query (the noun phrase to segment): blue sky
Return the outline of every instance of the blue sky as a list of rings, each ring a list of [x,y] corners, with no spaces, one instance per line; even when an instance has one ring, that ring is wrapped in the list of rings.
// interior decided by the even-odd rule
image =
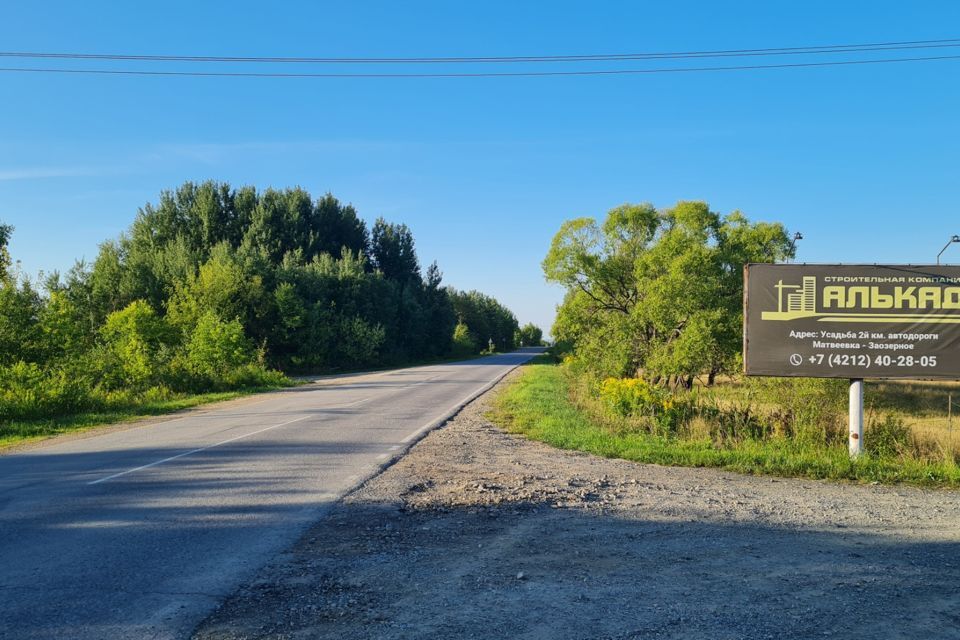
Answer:
[[[112,77],[0,73],[0,220],[17,226],[11,250],[28,272],[68,268],[76,258],[94,258],[98,243],[122,232],[142,205],[183,181],[213,179],[262,187],[303,186],[318,196],[329,190],[371,221],[379,215],[411,225],[423,264],[437,259],[449,284],[494,294],[526,320],[548,328],[562,291],[544,283],[539,265],[554,233],[566,218],[601,214],[620,203],[646,201],[665,207],[680,199],[704,199],[722,213],[738,208],[755,220],[778,220],[804,233],[798,259],[817,262],[931,262],[950,234],[960,233],[957,192],[960,187],[960,60],[871,66],[601,77],[430,79],[269,79]],[[71,52],[278,56],[478,56],[737,49],[960,37],[960,3],[952,2],[413,2],[196,3],[6,3],[0,23],[0,49]],[[56,63],[6,59],[0,66],[51,66]],[[129,63],[124,68],[149,68],[148,63]]]

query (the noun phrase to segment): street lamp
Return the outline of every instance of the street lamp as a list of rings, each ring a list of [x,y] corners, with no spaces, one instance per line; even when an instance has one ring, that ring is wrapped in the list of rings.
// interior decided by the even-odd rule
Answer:
[[[941,250],[937,255],[937,265],[939,265],[941,256],[952,243],[960,243],[960,235],[953,235],[947,243]]]
[[[795,250],[797,241],[803,239],[803,235],[799,232],[795,232],[791,240],[791,254],[795,254]]]

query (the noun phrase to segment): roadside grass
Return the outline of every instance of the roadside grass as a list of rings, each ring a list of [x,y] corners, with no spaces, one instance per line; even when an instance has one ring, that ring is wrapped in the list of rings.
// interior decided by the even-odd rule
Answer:
[[[772,434],[761,438],[742,437],[717,441],[716,430],[694,418],[682,434],[658,435],[641,428],[637,421],[603,412],[597,403],[579,390],[577,381],[559,365],[549,363],[548,355],[527,366],[522,375],[496,397],[490,417],[509,431],[564,449],[579,450],[606,457],[675,466],[714,467],[742,473],[809,478],[954,487],[960,486],[960,469],[952,455],[935,458],[895,452],[881,455],[864,455],[853,462],[848,458],[845,441],[812,442],[807,439]],[[732,389],[725,389],[726,401],[743,406],[752,400]]]
[[[955,407],[960,401],[960,382],[893,380],[873,381],[867,380],[864,394],[866,426],[881,424],[890,420],[902,422],[908,433],[908,449],[928,461],[939,459],[960,460],[960,438]],[[700,395],[725,406],[734,406],[747,402],[760,413],[775,413],[782,405],[785,396],[792,396],[798,386],[806,385],[811,388],[806,399],[812,402],[820,401],[829,408],[822,412],[825,418],[839,419],[843,423],[839,429],[845,429],[847,384],[845,380],[788,381],[773,379],[738,380],[724,379],[712,387],[698,386]]]
[[[273,385],[232,391],[191,394],[179,394],[160,400],[151,400],[135,401],[106,410],[85,412],[57,417],[0,421],[0,452],[64,433],[76,433],[111,424],[129,422],[149,417],[167,414],[207,404],[234,399],[258,393],[280,389],[291,385]]]

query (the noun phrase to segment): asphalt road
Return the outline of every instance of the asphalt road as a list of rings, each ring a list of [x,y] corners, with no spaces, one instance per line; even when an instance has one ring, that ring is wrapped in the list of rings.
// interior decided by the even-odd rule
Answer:
[[[411,368],[318,383],[260,396],[142,426],[57,443],[0,457],[0,632],[1,638],[91,638],[182,638],[255,570],[290,546],[329,505],[402,452],[408,445],[534,353],[525,351],[462,362]]]

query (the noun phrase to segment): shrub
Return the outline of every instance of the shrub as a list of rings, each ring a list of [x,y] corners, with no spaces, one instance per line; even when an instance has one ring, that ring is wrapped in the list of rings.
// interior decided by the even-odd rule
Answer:
[[[667,401],[668,394],[664,391],[651,386],[643,380],[638,378],[607,378],[600,384],[599,396],[606,408],[616,415],[623,417],[629,416],[652,415]]]
[[[170,354],[169,346],[173,341],[173,333],[169,325],[144,300],[136,300],[121,310],[110,314],[99,332],[106,349],[101,355],[104,381],[110,388],[129,387],[141,389],[159,381]]]
[[[875,421],[868,425],[864,440],[864,447],[868,453],[878,456],[896,456],[906,451],[909,446],[911,433],[909,428],[900,417],[888,413],[881,421]]]
[[[467,356],[476,352],[477,346],[475,341],[467,325],[462,322],[458,322],[453,333],[453,355],[458,356]]]
[[[606,411],[618,417],[645,417],[649,419],[649,430],[660,435],[673,435],[695,414],[694,398],[687,394],[674,394],[665,389],[653,386],[640,378],[607,378],[599,385],[599,397]]]
[[[334,347],[335,356],[339,361],[352,363],[356,366],[364,366],[375,362],[386,339],[386,333],[382,325],[369,323],[359,316],[341,318],[337,325],[338,338]]]
[[[89,380],[63,369],[44,370],[34,363],[21,362],[0,368],[0,418],[6,419],[33,418],[69,414],[90,408],[95,404]]]
[[[169,387],[162,385],[151,387],[144,392],[142,396],[142,401],[147,404],[157,404],[171,399],[174,395],[174,394]]]
[[[236,369],[254,361],[254,351],[252,343],[245,336],[241,323],[237,320],[226,322],[210,310],[201,315],[187,342],[187,361],[192,372],[200,376],[215,380],[221,379]]]
[[[841,380],[805,378],[749,378],[744,381],[742,387],[738,385],[729,388],[734,394],[735,402],[745,404],[756,418],[766,424],[772,434],[789,438],[799,444],[808,445],[838,444],[845,440],[846,382]],[[722,389],[717,389],[717,393],[723,398]]]
[[[267,369],[258,364],[251,363],[231,371],[224,377],[223,383],[229,388],[281,387],[291,384],[289,379],[279,371]]]
[[[763,441],[778,432],[783,433],[792,426],[791,418],[787,418],[787,426],[777,422],[778,416],[760,414],[750,400],[721,403],[709,396],[700,403],[698,413],[710,426],[710,434],[714,444],[726,446],[747,440]]]

